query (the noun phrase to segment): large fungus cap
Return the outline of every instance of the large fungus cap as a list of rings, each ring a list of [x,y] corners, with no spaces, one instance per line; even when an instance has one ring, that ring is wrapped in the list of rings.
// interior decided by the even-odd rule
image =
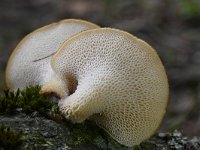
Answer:
[[[126,32],[115,29],[105,28],[95,29],[82,32],[66,41],[52,58],[51,65],[58,78],[65,84],[68,89],[62,89],[66,91],[73,91],[59,101],[60,111],[64,114],[66,118],[74,122],[81,122],[87,119],[92,119],[118,142],[127,146],[131,146],[139,144],[151,136],[160,125],[166,110],[168,99],[168,92],[169,92],[167,76],[164,68],[159,57],[154,49],[145,42],[137,38]],[[59,86],[60,83],[56,84],[56,79],[52,79],[53,83],[49,83],[48,86],[57,86],[60,90],[64,87]]]
[[[86,21],[74,19],[66,19],[68,20],[63,20],[57,23],[53,23],[38,29],[26,36],[17,46],[14,50],[10,57],[7,65],[6,74],[6,81],[7,87],[15,90],[18,88],[22,89],[30,85],[43,85],[50,78],[53,73],[50,66],[50,62],[51,55],[53,55],[63,42],[72,36],[85,30],[91,29],[98,28],[98,26],[92,23]]]

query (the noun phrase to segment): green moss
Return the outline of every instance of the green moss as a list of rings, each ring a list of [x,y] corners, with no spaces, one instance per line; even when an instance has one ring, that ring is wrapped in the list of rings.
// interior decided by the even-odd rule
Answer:
[[[58,113],[57,107],[55,103],[53,103],[46,97],[44,97],[39,94],[40,88],[41,87],[38,86],[34,87],[28,87],[24,90],[23,91],[17,90],[17,92],[13,92],[9,90],[5,90],[4,92],[4,96],[0,96],[0,113],[7,114],[12,114],[16,112],[16,109],[21,109],[22,111],[23,112],[28,113],[28,114],[33,112],[36,111],[43,115],[47,115],[49,111],[50,112],[53,114]]]
[[[69,122],[66,121],[66,125],[69,127],[71,138],[72,136],[72,141],[67,141],[67,144],[73,147],[74,147],[87,144],[95,143],[95,139],[101,138],[102,134],[103,133],[101,129],[96,126],[93,122],[87,120],[87,121],[84,122],[80,124],[73,124]]]
[[[70,132],[70,137],[72,137],[71,141],[67,141],[66,144],[71,147],[73,148],[82,147],[85,145],[94,145],[94,146],[99,148],[100,149],[107,149],[116,150],[120,150],[123,148],[124,150],[128,149],[124,146],[123,146],[117,142],[107,134],[104,130],[99,127],[93,122],[89,120],[86,120],[86,121],[80,124],[73,124],[69,122],[66,121],[66,126],[69,128]]]
[[[23,139],[23,133],[21,132],[13,132],[10,128],[3,126],[5,125],[0,125],[0,150],[11,150],[15,149],[16,150],[20,149],[22,145],[24,140]]]
[[[100,149],[105,149],[118,150],[122,149],[125,150],[130,148],[121,145],[113,139],[108,135],[92,121],[87,120],[83,123],[79,124],[74,124],[64,119],[58,112],[58,108],[57,104],[52,102],[51,100],[46,97],[44,97],[39,94],[40,89],[39,85],[35,87],[29,87],[22,91],[18,90],[17,92],[12,92],[9,90],[4,91],[4,95],[0,97],[0,113],[7,114],[12,114],[16,112],[16,110],[20,110],[25,113],[29,114],[36,111],[43,115],[44,115],[50,119],[55,120],[59,123],[66,126],[69,130],[69,136],[66,135],[66,145],[71,147],[80,149],[89,145],[91,145]],[[146,150],[167,149],[165,150],[172,149],[177,149],[186,148],[191,149],[198,150],[200,146],[200,138],[194,138],[190,140],[185,137],[178,131],[174,131],[173,133],[161,133],[144,142],[138,146],[135,146],[131,149],[138,150]],[[0,126],[0,150],[16,149],[21,145],[23,141],[22,139],[23,135],[21,132],[15,133],[8,128],[4,127],[5,126]],[[33,138],[41,145],[45,148],[49,148],[53,147],[53,144],[44,138],[44,137],[40,135]]]

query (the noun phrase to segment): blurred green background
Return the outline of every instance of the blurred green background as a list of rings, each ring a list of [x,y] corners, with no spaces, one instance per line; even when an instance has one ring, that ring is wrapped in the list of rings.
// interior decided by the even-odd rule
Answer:
[[[200,52],[200,0],[114,0],[0,0],[0,92],[5,88],[4,77],[4,72],[8,58],[12,51],[20,40],[27,34],[36,29],[45,25],[62,19],[73,18],[79,18],[91,21],[103,27],[112,27],[125,30],[144,40],[156,49],[162,60],[168,74],[170,85],[170,100],[167,114],[163,124],[160,130],[169,131],[176,128],[182,131],[186,136],[200,136]]]

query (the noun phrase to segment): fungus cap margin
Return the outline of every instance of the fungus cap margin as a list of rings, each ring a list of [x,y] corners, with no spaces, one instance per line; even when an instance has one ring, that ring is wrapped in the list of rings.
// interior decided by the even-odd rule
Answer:
[[[5,81],[7,88],[12,88],[12,85],[11,85],[9,77],[11,65],[14,63],[13,60],[13,59],[15,55],[19,49],[20,46],[23,45],[24,42],[30,38],[33,34],[38,33],[42,31],[44,31],[63,23],[75,23],[87,26],[87,27],[92,29],[95,28],[99,28],[99,26],[95,24],[84,20],[78,19],[64,19],[47,25],[46,25],[37,29],[32,32],[31,32],[22,39],[17,45],[12,52],[7,62],[5,73]]]

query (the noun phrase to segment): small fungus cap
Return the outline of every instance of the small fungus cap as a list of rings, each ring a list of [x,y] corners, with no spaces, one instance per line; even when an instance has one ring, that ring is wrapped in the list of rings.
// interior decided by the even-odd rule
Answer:
[[[6,83],[8,88],[14,89],[14,90],[18,88],[22,89],[27,86],[34,85],[42,85],[49,80],[53,73],[50,64],[50,59],[52,55],[53,55],[63,42],[72,36],[85,30],[91,29],[98,28],[98,26],[92,23],[86,21],[75,19],[66,19],[40,28],[29,34],[19,43],[12,53],[8,61],[6,71]]]
[[[161,61],[155,50],[145,42],[124,31],[108,28],[99,28],[85,31],[74,36],[65,42],[57,52],[51,59],[51,65],[58,78],[67,78],[70,76],[77,80],[77,87],[73,94],[66,97],[63,97],[59,105],[61,111],[66,117],[74,122],[81,122],[87,119],[93,120],[117,141],[122,144],[127,146],[131,146],[139,144],[151,136],[160,125],[166,111],[169,91],[168,81],[165,70]],[[71,90],[69,84],[70,80],[63,81],[68,87],[69,92]]]

